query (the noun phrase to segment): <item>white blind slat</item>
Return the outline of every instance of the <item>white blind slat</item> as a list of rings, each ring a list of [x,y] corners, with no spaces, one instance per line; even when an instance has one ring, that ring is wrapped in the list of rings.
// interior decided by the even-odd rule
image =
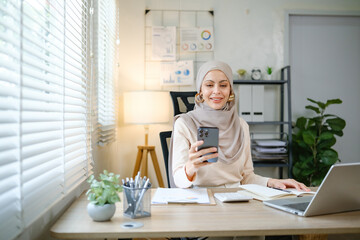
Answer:
[[[19,153],[18,149],[12,149],[8,150],[8,149],[5,151],[0,151],[0,167],[3,167],[3,165],[8,164],[12,162],[19,161],[20,157],[19,158]],[[0,180],[1,179],[5,176],[0,176]]]
[[[7,69],[0,67],[0,86],[5,87],[5,86],[10,87],[12,86],[10,85],[8,83],[19,84],[20,80],[20,76],[18,72],[15,72],[9,69]],[[4,91],[4,90],[5,89],[1,90]]]
[[[42,132],[31,134],[24,134],[22,137],[22,144],[26,146],[28,145],[45,142],[50,140],[53,139],[62,139],[62,136],[63,132],[61,131],[50,131],[48,132]]]
[[[46,121],[42,122],[23,122],[22,125],[22,133],[25,134],[40,132],[53,131],[62,129],[62,122],[49,122]]]
[[[54,149],[54,150],[46,152],[23,160],[23,169],[26,170],[34,167],[35,166],[40,165],[48,161],[50,161],[56,159],[63,159],[63,149]]]
[[[59,167],[62,167],[62,159],[60,158],[56,159],[52,159],[48,161],[47,161],[40,165],[40,164],[28,169],[23,172],[23,177],[22,181],[27,182],[32,180],[42,175],[46,172],[46,173],[50,172]]]
[[[62,121],[63,117],[63,113],[62,115],[61,111],[55,112],[42,112],[32,111],[28,111],[23,113],[23,121],[24,123],[29,122],[33,122],[52,121],[58,121],[56,122]],[[57,109],[52,109],[55,110]]]
[[[17,111],[9,110],[0,110],[0,123],[15,123],[19,122],[19,115]]]
[[[0,136],[2,137],[15,136],[19,134],[19,130],[17,126],[18,125],[13,123],[13,124],[9,123],[11,124],[0,124]]]
[[[48,152],[52,150],[58,149],[63,147],[63,143],[62,139],[56,139],[54,140],[45,142],[45,143],[36,144],[22,147],[22,156],[24,159],[40,154],[44,152]]]

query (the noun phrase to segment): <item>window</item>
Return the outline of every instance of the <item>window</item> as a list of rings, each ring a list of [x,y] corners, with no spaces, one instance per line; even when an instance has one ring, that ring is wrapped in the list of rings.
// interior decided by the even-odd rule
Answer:
[[[66,194],[85,180],[91,172],[91,160],[89,99],[88,40],[88,5],[85,0],[63,1],[38,0],[38,1],[2,0],[0,4],[0,207],[0,230],[2,239],[12,239]]]
[[[94,1],[94,6],[95,10],[94,15],[94,33],[95,37],[94,48],[95,59],[94,64],[94,76],[96,80],[97,98],[97,118],[99,126],[98,130],[99,134],[98,139],[98,144],[102,146],[109,142],[113,141],[115,138],[115,108],[114,103],[115,98],[114,93],[115,93],[114,80],[115,47],[116,19],[116,2],[113,0],[109,1]]]

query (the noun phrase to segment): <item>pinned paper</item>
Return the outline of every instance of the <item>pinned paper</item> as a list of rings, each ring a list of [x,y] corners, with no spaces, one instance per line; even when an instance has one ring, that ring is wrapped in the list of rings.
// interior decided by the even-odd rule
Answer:
[[[213,51],[214,47],[214,40],[213,27],[208,27],[206,28],[181,28],[180,31],[180,48],[182,52],[188,52],[209,51]]]
[[[162,27],[164,26],[157,26],[152,28],[152,55],[151,59],[154,60],[167,60],[172,61],[176,60],[176,27],[174,26]]]
[[[164,85],[192,85],[194,80],[193,65],[193,61],[179,61],[177,62],[163,62],[161,65],[161,84]]]

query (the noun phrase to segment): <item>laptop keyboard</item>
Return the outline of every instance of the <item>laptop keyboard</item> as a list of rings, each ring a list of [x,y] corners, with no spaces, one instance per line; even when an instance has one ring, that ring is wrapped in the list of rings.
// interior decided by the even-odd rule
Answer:
[[[304,211],[305,211],[307,207],[309,204],[309,202],[304,202],[302,203],[297,203],[284,205],[284,206],[292,208],[297,210]]]

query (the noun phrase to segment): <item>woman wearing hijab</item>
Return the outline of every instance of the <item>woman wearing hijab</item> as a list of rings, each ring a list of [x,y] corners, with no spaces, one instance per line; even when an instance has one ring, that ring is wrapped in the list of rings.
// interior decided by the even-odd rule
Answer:
[[[170,186],[183,188],[198,187],[238,187],[243,184],[257,184],[270,187],[282,188],[291,187],[300,190],[309,190],[305,185],[292,179],[273,179],[260,176],[254,173],[253,165],[251,156],[249,126],[243,119],[238,116],[235,105],[235,95],[233,89],[233,74],[231,68],[226,63],[218,61],[211,61],[203,64],[200,68],[197,75],[196,82],[197,93],[195,97],[195,106],[193,110],[185,114],[182,114],[175,117],[173,134],[171,142],[169,159],[171,168],[169,168],[170,180]],[[197,151],[197,148],[203,144],[203,141],[197,141],[197,130],[199,126],[214,127],[219,128],[219,148],[208,148]],[[218,161],[214,163],[205,161],[218,156]]]

